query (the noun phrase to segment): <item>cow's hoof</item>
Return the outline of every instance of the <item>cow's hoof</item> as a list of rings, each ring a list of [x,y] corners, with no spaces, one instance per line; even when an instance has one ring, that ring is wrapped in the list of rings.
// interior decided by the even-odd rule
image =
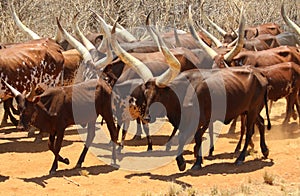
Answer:
[[[294,112],[293,111],[292,117],[295,121],[297,118],[297,114]]]
[[[36,134],[34,132],[28,132],[27,137],[32,137]]]
[[[70,164],[70,162],[68,158],[64,158],[62,162],[68,165]]]
[[[143,138],[139,135],[135,135],[132,139],[133,140],[141,140]]]
[[[186,162],[182,163],[184,164],[178,165],[178,167],[180,171],[184,171],[186,168]]]
[[[56,170],[51,170],[50,169],[49,174],[52,175],[56,174]]]
[[[170,151],[171,150],[171,146],[172,145],[168,144],[166,146],[166,151]]]
[[[12,122],[14,126],[18,126],[18,121],[14,121]]]
[[[210,154],[205,158],[208,160],[213,160],[214,159],[212,154]]]
[[[147,151],[152,151],[153,150],[152,145],[148,145]]]
[[[240,148],[236,148],[234,152],[235,156],[236,155],[240,153]]]
[[[125,146],[119,145],[119,147],[117,149],[117,153],[119,153],[120,154],[122,150],[124,147]]]
[[[202,165],[194,164],[191,169],[191,170],[196,171],[201,169],[202,167],[200,166]]]
[[[267,159],[269,154],[269,150],[267,149],[266,151],[262,152],[264,156],[265,159]]]
[[[180,171],[184,171],[186,168],[186,163],[183,157],[184,156],[179,156],[177,157],[176,158],[177,164]]]
[[[40,137],[36,137],[34,141],[34,143],[38,144],[42,142],[42,138]]]
[[[76,168],[81,168],[82,164],[81,163],[77,163],[75,167]]]
[[[236,160],[235,165],[239,166],[243,164],[243,161],[241,160]]]

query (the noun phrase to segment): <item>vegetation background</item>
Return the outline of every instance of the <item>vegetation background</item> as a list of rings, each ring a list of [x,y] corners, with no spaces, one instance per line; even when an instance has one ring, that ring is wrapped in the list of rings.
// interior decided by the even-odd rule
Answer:
[[[174,21],[178,29],[187,30],[188,7],[191,3],[193,10],[194,20],[201,24],[212,33],[217,36],[219,35],[211,29],[205,24],[201,18],[200,8],[201,0],[194,1],[190,0],[167,0],[163,1],[159,0],[97,0],[35,0],[15,0],[13,3],[17,13],[23,23],[42,37],[54,37],[57,27],[55,17],[60,17],[61,24],[72,33],[71,24],[73,16],[79,12],[81,17],[80,27],[86,33],[99,31],[97,22],[94,19],[90,9],[94,10],[104,18],[108,23],[113,24],[106,15],[107,13],[114,18],[121,17],[120,23],[134,34],[134,30],[143,28],[146,16],[153,9],[155,13],[155,20],[160,27],[174,27]],[[227,31],[238,26],[238,21],[239,9],[244,4],[247,21],[247,25],[255,25],[267,22],[274,22],[280,24],[283,30],[288,30],[281,17],[280,12],[280,8],[282,0],[207,0],[204,5],[204,12],[216,23]],[[19,30],[12,18],[8,4],[11,3],[11,0],[0,0],[0,43],[8,43],[25,41],[31,39]],[[289,17],[298,24],[300,25],[300,0],[284,0],[286,10]]]

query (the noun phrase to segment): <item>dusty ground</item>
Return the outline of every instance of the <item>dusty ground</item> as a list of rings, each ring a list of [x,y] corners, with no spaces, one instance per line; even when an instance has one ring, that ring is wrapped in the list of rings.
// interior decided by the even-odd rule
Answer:
[[[54,175],[47,175],[52,163],[53,157],[47,146],[46,136],[41,143],[34,143],[34,138],[27,138],[27,132],[16,132],[14,127],[3,127],[0,131],[0,195],[7,195],[158,195],[171,194],[184,187],[187,189],[185,194],[196,192],[200,195],[206,194],[211,195],[232,195],[236,194],[255,195],[300,195],[300,133],[298,121],[292,120],[288,126],[282,127],[285,105],[285,100],[274,103],[271,116],[272,129],[266,133],[266,139],[270,152],[269,159],[263,160],[259,147],[259,135],[255,134],[255,152],[250,153],[243,165],[237,166],[233,164],[235,160],[233,151],[238,140],[239,134],[226,134],[229,126],[224,126],[222,133],[217,141],[213,160],[205,160],[203,170],[196,172],[187,171],[179,173],[174,156],[167,165],[149,170],[136,171],[132,170],[118,169],[102,161],[106,157],[90,152],[87,155],[82,169],[73,169],[82,150],[83,144],[76,129],[70,128],[66,133],[61,152],[62,157],[69,157],[70,165],[59,164],[58,172]],[[135,146],[133,141],[129,141],[133,135],[127,135],[127,145],[124,152],[129,151],[135,153],[127,153],[130,159],[136,155],[142,155],[147,148],[145,139],[139,142],[140,146]],[[165,123],[153,138],[155,144],[154,151],[161,148],[157,145],[165,142],[172,129],[169,123]],[[193,162],[192,145],[185,147],[185,158],[187,162],[187,170],[191,167]],[[146,165],[156,158],[151,156],[143,156]],[[94,148],[108,146],[104,143],[100,144],[95,141]],[[125,162],[128,157],[120,155]],[[268,179],[273,185],[265,183]]]

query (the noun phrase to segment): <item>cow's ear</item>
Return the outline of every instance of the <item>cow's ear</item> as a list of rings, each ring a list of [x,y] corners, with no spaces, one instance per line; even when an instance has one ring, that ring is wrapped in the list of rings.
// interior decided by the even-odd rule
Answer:
[[[32,101],[34,103],[36,103],[40,101],[40,96],[35,96]]]

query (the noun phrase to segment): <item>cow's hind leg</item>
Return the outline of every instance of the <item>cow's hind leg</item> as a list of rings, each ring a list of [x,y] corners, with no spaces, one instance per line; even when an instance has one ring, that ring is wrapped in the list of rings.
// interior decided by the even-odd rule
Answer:
[[[102,115],[106,123],[107,127],[109,131],[112,142],[112,157],[113,165],[116,165],[116,146],[118,138],[119,133],[115,126],[114,119],[113,121],[112,113],[107,110],[105,114],[104,112],[103,115]]]
[[[213,123],[210,123],[209,128],[209,133],[210,143],[209,156],[210,160],[212,158],[214,149],[214,140],[213,133],[214,135]]]
[[[236,160],[236,164],[238,165],[242,164],[245,159],[245,158],[247,151],[248,146],[251,140],[252,136],[254,132],[254,124],[256,119],[254,119],[255,114],[254,116],[253,112],[249,112],[247,115],[246,125],[246,138],[244,146],[242,151],[239,156]]]
[[[238,143],[235,149],[234,153],[238,153],[240,151],[241,147],[241,145],[243,138],[244,135],[246,130],[246,121],[245,123],[246,119],[246,115],[242,114],[241,116],[240,114],[241,120],[241,129],[240,138]]]
[[[285,125],[289,122],[291,115],[295,119],[297,118],[297,114],[295,112],[294,108],[294,104],[296,104],[297,110],[298,113],[298,109],[299,105],[297,108],[298,98],[298,92],[296,91],[297,92],[293,92],[286,97],[286,103],[287,101],[286,108],[286,115],[284,120],[283,123]]]
[[[199,131],[198,130],[195,134],[194,138],[195,140],[194,153],[195,159],[196,157],[196,162],[194,164],[191,169],[193,170],[197,170],[201,169],[201,164],[203,163],[202,150],[201,146],[202,142],[202,138],[203,134]]]
[[[87,132],[87,138],[82,152],[80,156],[76,165],[76,168],[80,168],[82,166],[82,162],[83,163],[87,152],[94,139],[95,135],[95,126],[96,120],[88,123]]]
[[[169,151],[171,149],[171,145],[172,141],[171,141],[176,133],[178,129],[177,127],[174,127],[170,137],[168,139],[166,146],[166,151]]]
[[[261,151],[265,158],[267,158],[269,154],[269,150],[265,142],[265,134],[264,119],[259,115],[257,119],[256,124],[258,127],[260,135],[260,143]]]

